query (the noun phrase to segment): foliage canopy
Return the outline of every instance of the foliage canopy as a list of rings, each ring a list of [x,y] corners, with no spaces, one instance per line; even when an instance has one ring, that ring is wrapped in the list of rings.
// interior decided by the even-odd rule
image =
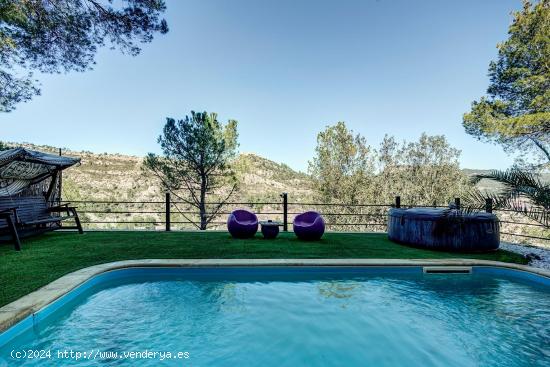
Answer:
[[[350,204],[355,204],[365,201],[367,194],[365,190],[374,176],[374,160],[372,148],[367,145],[365,138],[358,134],[354,135],[353,131],[348,130],[344,122],[339,122],[333,126],[329,126],[317,135],[317,145],[315,149],[315,158],[309,162],[309,170],[314,179],[314,189],[320,196],[321,203],[344,202]]]
[[[550,165],[550,0],[541,0],[535,5],[525,0],[522,11],[514,12],[514,19],[509,29],[509,39],[498,45],[498,59],[490,63],[489,70],[490,84],[487,90],[487,96],[473,102],[471,111],[464,115],[463,122],[466,132],[478,138],[502,144],[506,149],[518,151],[522,153],[535,152],[539,161],[547,167]]]
[[[385,224],[386,216],[383,207],[371,207],[353,206],[353,204],[391,204],[396,196],[401,196],[404,203],[415,205],[446,205],[455,197],[462,196],[469,191],[472,185],[465,174],[460,169],[458,160],[460,151],[451,147],[444,136],[430,136],[423,134],[417,142],[397,142],[395,138],[386,136],[378,149],[371,147],[364,137],[348,129],[343,121],[318,133],[316,153],[309,166],[318,200],[323,203],[333,204],[341,215],[331,215],[326,219],[335,229],[348,230],[350,224],[369,226]]]
[[[512,210],[520,213],[545,227],[546,229],[550,228],[550,183],[543,181],[538,174],[517,168],[513,168],[505,171],[494,170],[486,174],[477,175],[474,179],[474,183],[485,178],[501,183],[502,188],[497,194],[488,194],[479,190],[472,191],[471,198],[474,203],[478,203],[478,206],[482,206],[487,198],[491,198],[495,209],[503,209]]]
[[[199,229],[204,230],[215,217],[236,188],[236,179],[230,164],[231,159],[235,156],[237,145],[237,121],[230,119],[226,125],[220,124],[215,113],[199,112],[191,111],[191,115],[179,120],[168,118],[158,142],[163,152],[163,157],[151,153],[147,155],[144,164],[162,183],[165,188],[186,204],[198,210],[199,216],[197,221],[183,210],[179,210],[183,217],[195,225]],[[216,204],[207,202],[210,196],[216,198]]]
[[[111,0],[0,0],[0,112],[12,111],[17,103],[27,101],[40,92],[32,75],[32,71],[50,73],[87,70],[91,68],[98,48],[107,45],[136,56],[140,50],[138,43],[150,42],[155,32],[166,33],[168,29],[166,21],[159,18],[166,8],[163,0],[128,0],[117,2],[118,6]]]

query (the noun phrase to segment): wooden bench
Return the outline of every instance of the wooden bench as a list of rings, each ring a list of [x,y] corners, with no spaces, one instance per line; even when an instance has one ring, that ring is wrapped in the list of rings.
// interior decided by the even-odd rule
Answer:
[[[59,206],[48,207],[46,200],[43,196],[29,196],[27,197],[0,197],[0,240],[7,240],[13,242],[16,250],[20,250],[21,247],[20,238],[31,236],[54,230],[61,228],[61,222],[70,219],[74,220],[75,225],[67,227],[63,225],[62,229],[77,229],[80,234],[84,233],[75,207],[72,207],[67,204]]]

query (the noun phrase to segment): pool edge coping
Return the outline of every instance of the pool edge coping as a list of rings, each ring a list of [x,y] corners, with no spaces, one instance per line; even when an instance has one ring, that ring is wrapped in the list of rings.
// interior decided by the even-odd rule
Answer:
[[[399,266],[489,266],[523,271],[545,277],[550,278],[550,270],[531,267],[524,265],[487,260],[469,259],[144,259],[140,260],[125,260],[95,265],[71,272],[40,288],[0,308],[0,333],[2,333],[27,317],[36,313],[90,279],[100,274],[115,270],[140,267],[251,267],[274,266],[364,266],[368,267]]]

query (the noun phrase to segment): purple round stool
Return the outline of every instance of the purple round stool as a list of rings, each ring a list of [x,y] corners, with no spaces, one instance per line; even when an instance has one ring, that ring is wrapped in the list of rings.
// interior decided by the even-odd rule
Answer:
[[[293,224],[293,228],[294,232],[299,239],[306,240],[319,240],[323,236],[325,229],[325,222],[323,218],[320,213],[313,211],[309,211],[298,215],[294,218]]]
[[[253,213],[249,211],[243,209],[239,209],[233,211],[229,216],[227,222],[227,227],[230,234],[235,238],[248,238],[253,237],[256,233],[258,229],[258,221],[257,216]]]
[[[282,224],[282,223],[270,220],[266,221],[264,221],[260,222],[261,227],[261,231],[265,239],[272,239],[276,238],[279,233],[279,228]]]

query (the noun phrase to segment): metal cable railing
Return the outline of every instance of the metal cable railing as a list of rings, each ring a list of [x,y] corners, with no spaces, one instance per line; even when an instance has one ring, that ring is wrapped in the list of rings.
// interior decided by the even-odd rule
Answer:
[[[281,201],[251,202],[236,201],[224,203],[209,224],[211,228],[218,228],[225,225],[225,220],[232,210],[241,207],[250,208],[262,219],[273,219],[283,222],[285,231],[292,226],[292,220],[294,216],[308,210],[317,210],[325,217],[328,228],[333,230],[380,231],[385,231],[387,224],[387,211],[393,207],[413,207],[413,205],[402,204],[399,196],[394,203],[350,204],[338,203],[289,202],[287,195],[283,193]],[[123,228],[132,226],[136,229],[176,230],[193,228],[194,224],[199,221],[198,211],[181,200],[171,201],[168,193],[164,201],[125,201],[85,200],[71,201],[78,209],[81,216],[81,222],[85,224],[90,228],[102,228],[106,224],[108,228]],[[518,221],[510,216],[523,213],[507,209],[493,210],[491,205],[485,209],[498,215],[501,226],[501,234],[506,236],[544,241],[550,241],[550,234],[546,225],[534,222]],[[414,205],[414,207],[435,208],[448,208],[448,206],[435,205]],[[222,204],[217,202],[207,203],[208,208]],[[460,208],[460,199],[455,199],[455,206]],[[207,211],[205,215],[213,215],[214,211]]]

